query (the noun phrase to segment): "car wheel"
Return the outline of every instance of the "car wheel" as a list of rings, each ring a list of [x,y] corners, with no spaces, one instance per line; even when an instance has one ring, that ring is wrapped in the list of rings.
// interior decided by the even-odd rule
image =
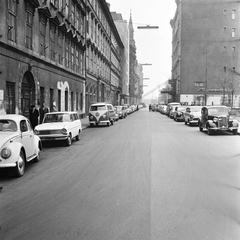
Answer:
[[[22,177],[24,175],[25,171],[26,164],[25,159],[24,153],[21,151],[19,155],[18,162],[17,160],[16,167],[14,169],[14,175],[17,177]]]
[[[39,162],[40,160],[40,153],[41,151],[38,146],[38,151],[37,155],[34,160],[35,162]]]
[[[77,136],[76,137],[76,141],[79,141],[80,139],[80,133],[81,133],[79,129]]]
[[[199,129],[202,133],[203,129],[201,125],[200,123],[200,121],[198,125],[199,125]]]
[[[187,123],[188,122],[184,121],[185,125],[187,125]]]
[[[69,134],[66,140],[66,146],[70,146],[72,143],[72,138],[71,134]]]
[[[232,135],[237,135],[237,131],[238,133],[237,129],[233,129],[232,133],[234,134]]]
[[[208,135],[212,135],[212,131],[209,126],[208,128],[207,126],[207,133]]]

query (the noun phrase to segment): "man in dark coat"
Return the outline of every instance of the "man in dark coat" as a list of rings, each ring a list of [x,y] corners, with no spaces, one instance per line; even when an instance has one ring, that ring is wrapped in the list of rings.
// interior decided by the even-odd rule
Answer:
[[[35,105],[31,105],[31,107],[29,113],[29,119],[31,123],[33,130],[38,124],[39,111],[36,109]]]
[[[49,110],[45,105],[45,103],[43,103],[41,108],[39,109],[40,121],[40,125],[43,121],[43,117],[44,119],[45,114],[49,112]]]

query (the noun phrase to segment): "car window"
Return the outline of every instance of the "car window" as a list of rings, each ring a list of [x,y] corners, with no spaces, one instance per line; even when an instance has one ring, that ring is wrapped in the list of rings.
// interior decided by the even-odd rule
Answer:
[[[27,132],[28,130],[27,122],[25,120],[21,120],[20,123],[20,128],[21,132]]]
[[[90,107],[90,111],[97,111],[106,110],[106,105],[98,105],[96,106],[92,106]]]
[[[4,120],[6,119],[2,120],[4,119],[0,120],[0,131],[15,131],[13,132],[17,131],[17,124],[12,120]]]

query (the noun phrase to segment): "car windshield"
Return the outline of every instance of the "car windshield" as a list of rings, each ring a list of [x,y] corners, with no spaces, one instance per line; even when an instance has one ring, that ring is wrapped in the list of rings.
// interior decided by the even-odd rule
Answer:
[[[43,123],[61,122],[69,122],[70,120],[70,115],[66,113],[57,113],[55,114],[46,114],[44,119]]]
[[[90,111],[97,111],[106,110],[106,105],[95,105],[90,107]]]
[[[218,107],[214,108],[209,108],[208,111],[210,115],[213,114],[228,114],[228,112],[229,112],[227,108],[221,107]]]
[[[7,132],[5,131],[16,132],[17,130],[17,125],[13,120],[1,119],[0,122],[0,131],[2,131]]]
[[[200,112],[201,110],[201,106],[199,107],[191,107],[190,110],[192,112]]]

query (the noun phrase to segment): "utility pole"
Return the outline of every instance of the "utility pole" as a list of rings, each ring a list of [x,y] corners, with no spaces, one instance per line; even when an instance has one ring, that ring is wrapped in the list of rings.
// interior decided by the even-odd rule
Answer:
[[[207,105],[207,84],[208,80],[207,77],[207,48],[206,50],[206,64],[205,77],[204,92],[204,104]]]

